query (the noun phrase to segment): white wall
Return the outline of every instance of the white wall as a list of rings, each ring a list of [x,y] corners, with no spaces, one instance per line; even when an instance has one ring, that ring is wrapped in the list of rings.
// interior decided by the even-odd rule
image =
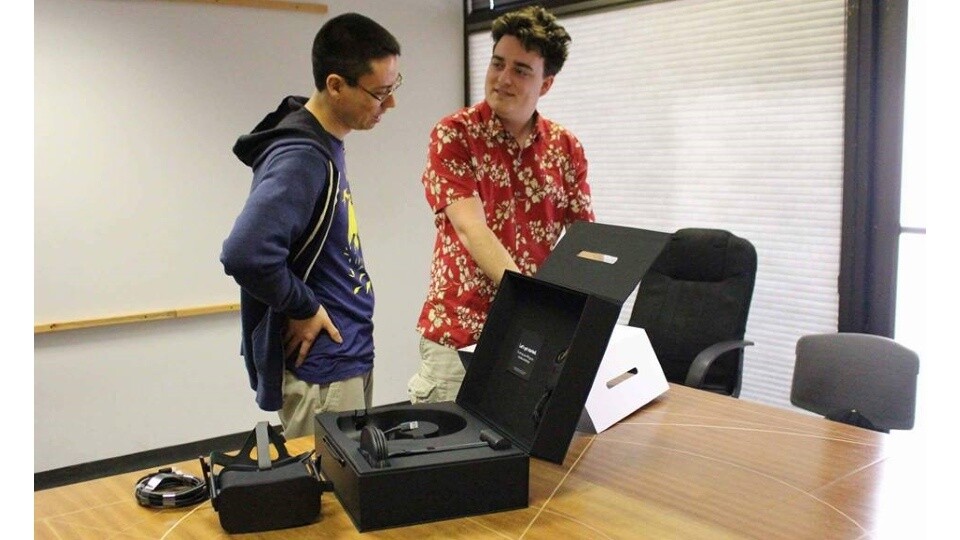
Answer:
[[[328,0],[328,15],[170,2],[118,2],[110,0],[35,0],[35,96],[34,319],[39,323],[110,316],[126,313],[235,302],[239,293],[218,262],[219,248],[249,190],[250,174],[229,152],[234,141],[288,94],[309,95],[312,85],[309,51],[316,30],[332,16],[352,10],[372,17],[396,35],[402,46],[403,87],[397,92],[398,104],[373,131],[352,133],[347,139],[348,172],[358,209],[365,256],[377,292],[375,404],[406,399],[405,385],[418,362],[414,325],[426,289],[433,230],[420,182],[429,130],[436,120],[462,105],[463,69],[461,2],[450,0]],[[277,418],[256,408],[240,356],[238,315],[221,315],[36,335],[34,341],[34,472],[41,471],[249,430],[257,421]]]

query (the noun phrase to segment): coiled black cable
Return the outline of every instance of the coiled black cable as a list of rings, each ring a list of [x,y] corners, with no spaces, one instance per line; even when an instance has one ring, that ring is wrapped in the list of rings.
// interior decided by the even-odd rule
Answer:
[[[159,469],[156,473],[152,473],[144,476],[137,481],[134,491],[138,502],[142,506],[156,508],[172,508],[190,506],[204,501],[210,496],[204,480],[168,467]]]

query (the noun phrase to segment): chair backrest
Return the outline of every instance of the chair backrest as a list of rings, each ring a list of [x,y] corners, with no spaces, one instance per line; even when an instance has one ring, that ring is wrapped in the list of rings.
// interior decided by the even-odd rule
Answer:
[[[682,384],[696,355],[705,348],[718,342],[743,339],[753,292],[757,267],[757,255],[754,246],[748,241],[723,230],[695,228],[685,228],[676,232],[641,281],[629,325],[644,328],[669,381]],[[705,380],[706,386],[730,395],[738,393],[742,373],[742,350],[735,350],[724,354],[714,363]]]
[[[889,338],[859,333],[828,333],[803,336],[797,341],[796,358],[790,400],[795,405],[830,418],[883,431],[891,429],[912,429],[914,422],[917,378],[919,369],[919,358],[915,352]],[[867,423],[856,422],[857,418],[867,420]]]

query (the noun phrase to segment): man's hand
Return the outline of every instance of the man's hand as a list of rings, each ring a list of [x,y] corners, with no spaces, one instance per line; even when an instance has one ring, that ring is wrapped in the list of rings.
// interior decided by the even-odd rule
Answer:
[[[284,349],[290,357],[295,352],[297,356],[295,362],[296,367],[302,365],[313,343],[321,332],[327,332],[335,343],[342,343],[342,338],[339,331],[335,326],[323,306],[320,306],[315,315],[308,319],[289,319],[288,326],[284,339]]]

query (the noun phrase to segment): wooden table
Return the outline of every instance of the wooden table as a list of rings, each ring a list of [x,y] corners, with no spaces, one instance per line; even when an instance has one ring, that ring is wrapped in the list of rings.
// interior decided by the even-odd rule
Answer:
[[[896,437],[832,422],[804,414],[673,385],[667,393],[601,435],[576,434],[562,466],[531,459],[529,508],[366,533],[367,538],[526,538],[533,539],[584,538],[679,538],[838,539],[915,537],[917,520],[922,520],[923,491],[922,466],[907,437]],[[227,538],[209,501],[190,508],[159,510],[139,507],[132,492],[136,480],[153,469],[35,492],[35,537],[41,539],[196,539]],[[360,536],[332,492],[322,496],[322,518],[306,527],[238,536],[242,538],[336,538]],[[313,449],[312,437],[288,442],[291,453]],[[176,464],[184,472],[201,475],[198,461]]]

